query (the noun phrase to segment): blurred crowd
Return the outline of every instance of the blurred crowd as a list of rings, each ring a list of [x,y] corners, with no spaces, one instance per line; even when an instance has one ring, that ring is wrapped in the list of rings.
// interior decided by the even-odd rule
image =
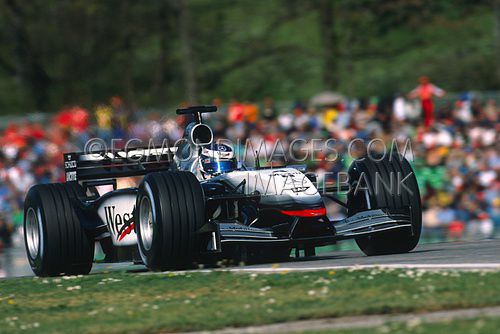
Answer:
[[[257,148],[261,165],[298,162],[288,160],[286,155],[293,140],[302,139],[301,143],[292,147],[295,159],[307,164],[308,170],[317,172],[325,182],[338,182],[338,173],[346,170],[354,157],[365,149],[360,143],[379,137],[378,144],[385,143],[388,149],[395,143],[412,163],[420,185],[423,206],[424,238],[436,240],[451,240],[471,238],[491,238],[500,232],[500,109],[494,99],[482,100],[464,93],[460,98],[436,108],[432,120],[423,122],[422,105],[403,96],[383,99],[340,99],[337,95],[317,101],[276,104],[270,97],[258,102],[214,101],[221,112],[205,116],[206,122],[211,125],[216,138],[230,139],[237,150],[243,150],[247,140]],[[109,143],[112,138],[130,139],[135,138],[143,140],[146,145],[151,138],[157,144],[168,138],[170,144],[181,138],[187,119],[183,116],[164,116],[172,113],[145,112],[129,107],[118,97],[112,97],[109,102],[89,110],[76,106],[64,108],[43,124],[29,121],[7,125],[0,137],[0,245],[11,245],[13,233],[23,225],[23,196],[32,184],[64,181],[62,153],[81,150],[89,138],[98,137]],[[314,147],[313,139],[324,140],[333,138],[328,149]],[[330,216],[339,217],[345,214],[339,206],[329,206]],[[253,155],[246,154],[243,160],[248,164],[255,163]],[[276,154],[276,146],[286,154]],[[348,146],[356,138],[358,145]]]

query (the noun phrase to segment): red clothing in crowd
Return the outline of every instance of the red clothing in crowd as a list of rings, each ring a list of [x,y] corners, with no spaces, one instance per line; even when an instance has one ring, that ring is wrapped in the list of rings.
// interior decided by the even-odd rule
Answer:
[[[229,105],[228,110],[228,114],[229,122],[234,123],[238,123],[243,121],[245,116],[244,111],[245,113],[245,108],[243,104],[236,102],[234,102]]]
[[[444,95],[445,91],[429,82],[427,77],[422,77],[420,80],[421,84],[409,93],[410,98],[419,98],[421,102],[421,105],[424,118],[424,123],[425,127],[429,127],[433,124],[434,120],[434,107],[432,99],[433,96],[437,96],[440,97]]]

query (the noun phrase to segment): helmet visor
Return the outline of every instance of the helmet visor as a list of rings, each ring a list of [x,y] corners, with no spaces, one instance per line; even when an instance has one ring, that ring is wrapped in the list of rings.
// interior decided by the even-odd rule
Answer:
[[[232,160],[226,160],[218,161],[216,160],[208,162],[203,162],[203,167],[204,171],[212,174],[225,173],[230,172],[236,169],[236,162],[233,158]]]

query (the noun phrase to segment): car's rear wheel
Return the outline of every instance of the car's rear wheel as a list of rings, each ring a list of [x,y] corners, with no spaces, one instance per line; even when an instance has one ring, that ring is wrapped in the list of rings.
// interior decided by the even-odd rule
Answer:
[[[190,265],[195,259],[199,252],[199,246],[197,234],[198,229],[205,223],[205,207],[203,191],[201,186],[195,176],[191,172],[177,171],[173,172],[157,172],[146,175],[139,188],[136,205],[137,219],[136,229],[138,240],[138,245],[142,260],[147,267],[152,270],[163,270],[184,268]]]
[[[91,271],[94,253],[94,241],[82,227],[75,210],[73,201],[78,197],[84,195],[83,190],[78,184],[59,183],[57,184],[46,184],[36,185],[30,188],[25,199],[24,236],[28,259],[31,267],[35,274],[39,276],[54,276],[64,274],[68,275],[81,274],[87,274]]]
[[[358,212],[370,209],[388,209],[394,212],[407,212],[410,216],[412,227],[411,231],[405,230],[396,230],[381,232],[365,237],[357,238],[356,242],[362,251],[368,256],[386,254],[405,253],[414,249],[419,242],[422,224],[422,213],[419,189],[415,175],[408,161],[400,155],[386,155],[382,158],[378,156],[372,158],[368,156],[361,160],[355,160],[349,168],[349,180],[352,189],[348,196],[348,215],[351,216]],[[355,187],[368,187],[370,191],[359,190],[355,192]]]

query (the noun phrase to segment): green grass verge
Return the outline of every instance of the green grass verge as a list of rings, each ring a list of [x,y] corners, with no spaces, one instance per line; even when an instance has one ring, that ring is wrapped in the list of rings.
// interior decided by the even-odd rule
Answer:
[[[415,270],[374,270],[345,270],[302,273],[264,274],[248,274],[223,272],[171,274],[136,274],[121,272],[108,273],[79,277],[47,278],[23,278],[0,281],[0,328],[2,333],[34,329],[40,332],[80,332],[103,333],[126,332],[130,333],[212,329],[233,326],[255,325],[293,320],[353,315],[399,313],[500,305],[500,272],[430,272]]]

